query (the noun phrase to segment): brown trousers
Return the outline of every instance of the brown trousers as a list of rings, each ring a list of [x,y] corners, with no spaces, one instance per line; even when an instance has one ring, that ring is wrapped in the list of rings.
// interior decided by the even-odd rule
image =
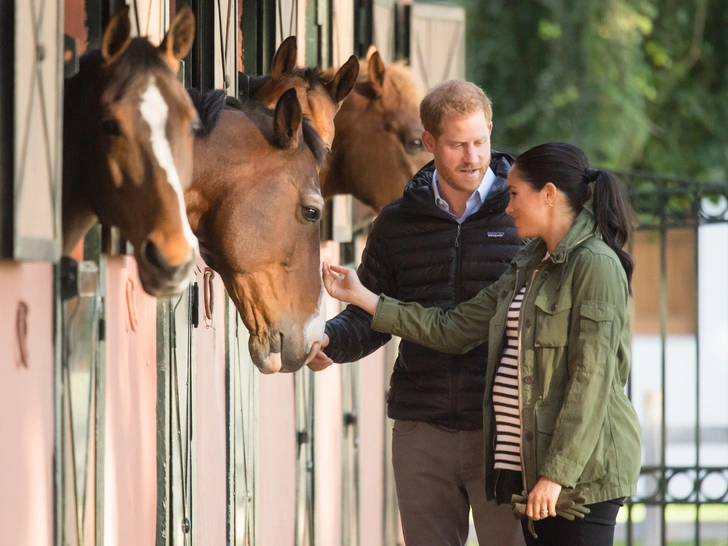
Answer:
[[[479,546],[525,546],[520,524],[512,515],[510,505],[496,506],[493,501],[486,501],[483,473],[483,431],[451,431],[423,422],[396,420],[393,428],[392,458],[400,513],[406,546],[464,546],[469,532],[469,514],[471,507]]]

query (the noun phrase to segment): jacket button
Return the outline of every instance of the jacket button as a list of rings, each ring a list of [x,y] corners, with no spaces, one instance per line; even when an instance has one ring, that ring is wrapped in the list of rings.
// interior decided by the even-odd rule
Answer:
[[[526,384],[530,385],[532,384],[534,380],[533,376],[525,376],[523,380]]]
[[[550,272],[547,270],[542,272],[542,277],[546,279],[550,276]]]
[[[525,322],[525,327],[528,328],[530,327],[532,322],[530,318],[527,318]]]
[[[531,441],[533,440],[533,435],[530,431],[526,431],[524,435],[525,439],[530,442]]]
[[[551,307],[551,311],[554,312],[556,311],[558,307],[557,303],[553,303]]]

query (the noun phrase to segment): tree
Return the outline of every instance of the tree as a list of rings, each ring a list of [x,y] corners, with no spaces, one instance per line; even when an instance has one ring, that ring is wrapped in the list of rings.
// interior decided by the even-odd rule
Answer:
[[[696,0],[692,2],[664,0],[461,0],[468,13],[468,78],[482,86],[494,102],[494,144],[517,150],[549,140],[565,140],[582,146],[594,163],[611,168],[648,170],[660,174],[725,179],[728,168],[728,37],[728,0]]]

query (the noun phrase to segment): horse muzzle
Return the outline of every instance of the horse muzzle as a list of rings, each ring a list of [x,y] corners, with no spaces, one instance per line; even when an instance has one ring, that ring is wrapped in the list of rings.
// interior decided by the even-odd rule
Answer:
[[[190,248],[186,258],[177,265],[170,264],[151,240],[145,240],[134,253],[137,261],[141,283],[145,291],[152,296],[160,298],[177,295],[186,289],[190,282],[196,259],[199,253],[196,247]]]

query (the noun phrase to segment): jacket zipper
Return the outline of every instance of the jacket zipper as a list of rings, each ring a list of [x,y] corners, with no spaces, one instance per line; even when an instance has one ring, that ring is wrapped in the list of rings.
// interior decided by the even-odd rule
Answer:
[[[455,242],[456,254],[455,289],[455,305],[459,304],[461,300],[461,281],[462,267],[461,260],[462,258],[460,244],[461,224],[458,222]],[[455,420],[456,428],[458,425],[458,417],[459,401],[458,392],[459,368],[455,368],[451,374],[452,382],[451,386],[453,395],[452,398],[453,402],[452,407],[453,415]]]
[[[521,471],[524,490],[526,496],[528,493],[524,459],[523,426],[522,411],[523,413],[522,394],[521,359],[522,323],[523,311],[534,280],[539,270],[535,269],[527,286],[522,302],[518,322],[517,367],[518,393],[519,417],[519,424],[522,434],[522,438],[520,454],[521,464]],[[515,290],[514,295],[515,298]]]

